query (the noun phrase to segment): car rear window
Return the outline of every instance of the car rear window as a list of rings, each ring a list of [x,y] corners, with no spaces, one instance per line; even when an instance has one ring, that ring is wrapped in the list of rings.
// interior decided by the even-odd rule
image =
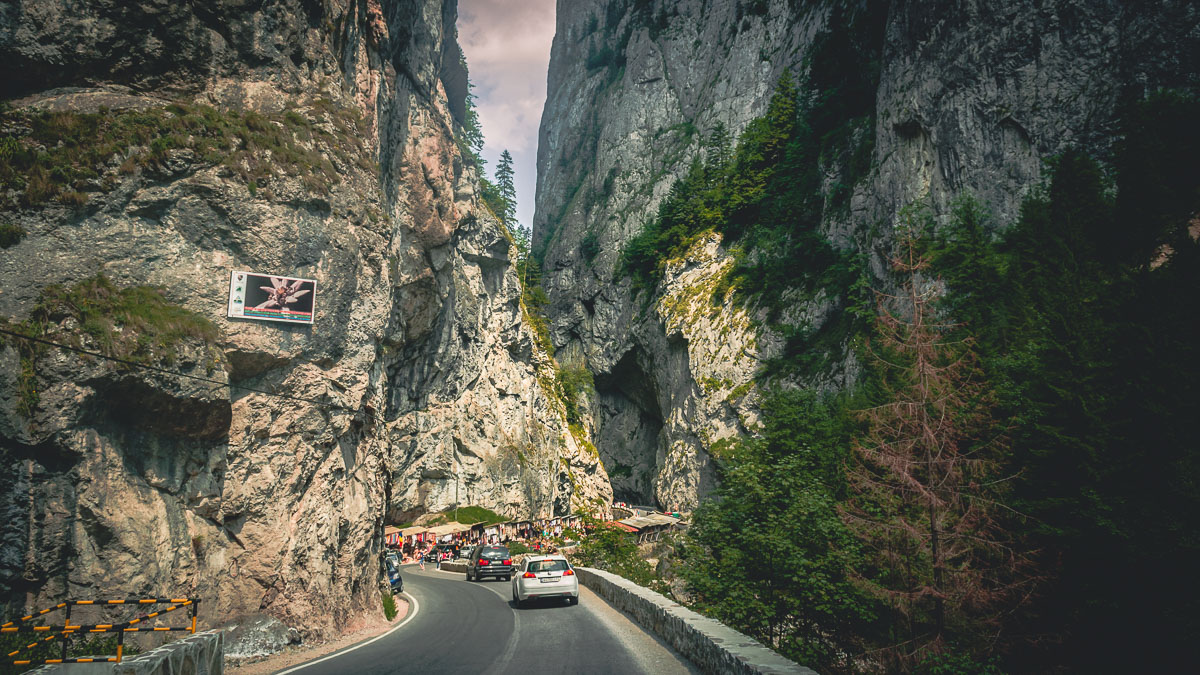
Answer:
[[[500,547],[486,547],[481,552],[481,557],[492,559],[503,559],[509,557],[509,552],[506,548]]]
[[[568,563],[564,560],[543,560],[539,561],[531,561],[529,564],[529,572],[541,572],[564,571],[568,569]]]

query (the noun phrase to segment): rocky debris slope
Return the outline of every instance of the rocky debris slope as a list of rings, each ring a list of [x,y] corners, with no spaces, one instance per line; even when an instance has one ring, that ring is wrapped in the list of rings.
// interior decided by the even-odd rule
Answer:
[[[639,297],[618,271],[621,249],[648,221],[719,122],[735,135],[764,110],[784,69],[806,79],[815,45],[848,44],[853,53],[865,53],[869,72],[823,72],[808,85],[826,80],[822,94],[846,95],[857,82],[867,82],[860,125],[849,137],[869,158],[869,168],[857,176],[828,159],[822,160],[823,231],[836,246],[869,254],[876,275],[883,275],[879,257],[903,206],[924,199],[940,219],[957,196],[971,192],[988,205],[1002,225],[1011,222],[1028,190],[1039,181],[1046,159],[1076,143],[1103,157],[1114,136],[1121,100],[1163,87],[1197,85],[1197,10],[1193,3],[1171,1],[1150,8],[1078,1],[987,3],[796,2],[788,0],[681,0],[677,2],[559,1],[545,109],[540,132],[534,241],[544,248],[545,284],[559,360],[586,365],[595,375],[596,391],[590,410],[597,448],[611,472],[617,498],[676,508],[693,506],[712,480],[707,450],[718,440],[754,430],[757,373],[782,344],[761,310],[719,298],[679,314],[679,299],[706,296],[730,261],[721,241],[702,241],[683,260],[670,262],[658,288]],[[814,331],[829,320],[830,298],[796,298],[779,323]],[[854,379],[857,367],[844,344],[825,370],[803,385],[840,390]]]
[[[0,615],[49,605],[63,598],[180,594],[202,597],[201,619],[208,623],[261,611],[310,636],[327,636],[360,611],[378,611],[382,527],[387,517],[439,510],[457,501],[514,515],[559,513],[611,497],[600,461],[577,443],[541,383],[549,369],[523,322],[509,237],[478,201],[474,171],[463,163],[453,133],[465,109],[466,75],[454,37],[455,1],[270,2],[249,4],[35,3],[0,13],[0,54],[20,67],[4,83],[4,182],[0,205],[6,239],[0,254],[0,312],[8,328],[153,365],[171,373],[139,369],[53,348],[33,349],[10,337],[0,349]],[[317,313],[312,327],[225,318],[230,269],[316,279]],[[170,320],[147,319],[173,338],[145,348],[130,319],[99,331],[87,320],[120,293],[146,293],[155,286],[165,304],[212,328],[185,335],[170,333]],[[83,293],[100,274],[116,292]]]

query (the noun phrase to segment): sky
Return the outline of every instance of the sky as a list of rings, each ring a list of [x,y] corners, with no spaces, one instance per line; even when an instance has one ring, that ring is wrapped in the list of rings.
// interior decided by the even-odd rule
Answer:
[[[501,152],[506,148],[513,155],[517,198],[517,220],[528,228],[533,220],[538,127],[546,95],[546,81],[551,44],[555,29],[555,0],[459,0],[458,37],[466,58],[485,141],[483,152],[486,176],[491,180]]]

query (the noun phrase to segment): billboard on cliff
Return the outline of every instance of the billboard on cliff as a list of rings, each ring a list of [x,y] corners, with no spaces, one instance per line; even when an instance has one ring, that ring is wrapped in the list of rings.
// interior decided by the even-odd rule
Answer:
[[[228,313],[228,317],[294,323],[312,324],[315,312],[315,280],[262,274],[245,271],[233,270],[231,274]]]

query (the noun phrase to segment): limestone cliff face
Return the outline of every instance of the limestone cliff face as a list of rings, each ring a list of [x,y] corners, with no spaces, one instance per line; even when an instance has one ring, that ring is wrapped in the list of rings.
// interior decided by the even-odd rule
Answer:
[[[217,337],[180,339],[164,372],[133,369],[62,350],[23,351],[9,338],[0,351],[0,613],[8,615],[70,596],[192,594],[203,598],[201,618],[212,622],[262,610],[312,636],[345,628],[362,611],[378,611],[379,551],[384,520],[473,503],[512,515],[561,513],[611,496],[602,466],[567,430],[560,407],[538,384],[550,370],[523,322],[509,236],[478,201],[474,171],[462,161],[453,133],[464,111],[466,77],[455,36],[455,0],[269,1],[252,3],[24,3],[0,11],[0,52],[15,74],[4,82],[6,146],[53,154],[62,144],[38,150],[39,118],[67,126],[82,118],[117,136],[111,157],[38,198],[27,184],[5,184],[2,218],[25,235],[0,253],[0,313],[12,324],[29,316],[51,283],[66,287],[102,272],[118,288],[157,285],[167,301],[212,320]],[[317,279],[317,315],[311,327],[225,319],[230,269]],[[98,341],[66,311],[53,315],[41,333],[98,352]],[[119,137],[134,126],[148,133]]]
[[[764,111],[780,74],[787,68],[804,77],[816,38],[846,28],[832,19],[838,12],[868,14],[882,27],[872,48],[880,65],[871,126],[859,132],[872,142],[870,171],[853,186],[845,209],[827,209],[822,228],[835,245],[868,253],[877,271],[900,208],[925,199],[940,218],[956,196],[969,191],[987,204],[1002,225],[1013,221],[1023,197],[1040,179],[1045,159],[1076,143],[1103,157],[1113,139],[1120,98],[1167,86],[1197,85],[1197,11],[1193,3],[1167,2],[1148,7],[1066,0],[1043,2],[797,2],[789,0],[560,1],[538,154],[539,176],[533,239],[545,245],[546,287],[559,359],[587,363],[598,384],[591,409],[595,438],[618,497],[673,507],[693,506],[712,481],[707,450],[715,440],[752,432],[756,422],[754,378],[766,358],[778,353],[782,339],[765,326],[762,312],[711,296],[719,275],[731,262],[718,237],[701,242],[681,260],[670,262],[657,289],[636,298],[616,270],[622,248],[640,229],[701,149],[703,139],[720,121],[735,135]],[[828,298],[799,299],[781,318],[784,324],[818,329],[830,314]],[[800,385],[837,390],[853,380],[858,366],[844,352],[825,374]],[[822,165],[827,201],[840,179],[837,166]]]

